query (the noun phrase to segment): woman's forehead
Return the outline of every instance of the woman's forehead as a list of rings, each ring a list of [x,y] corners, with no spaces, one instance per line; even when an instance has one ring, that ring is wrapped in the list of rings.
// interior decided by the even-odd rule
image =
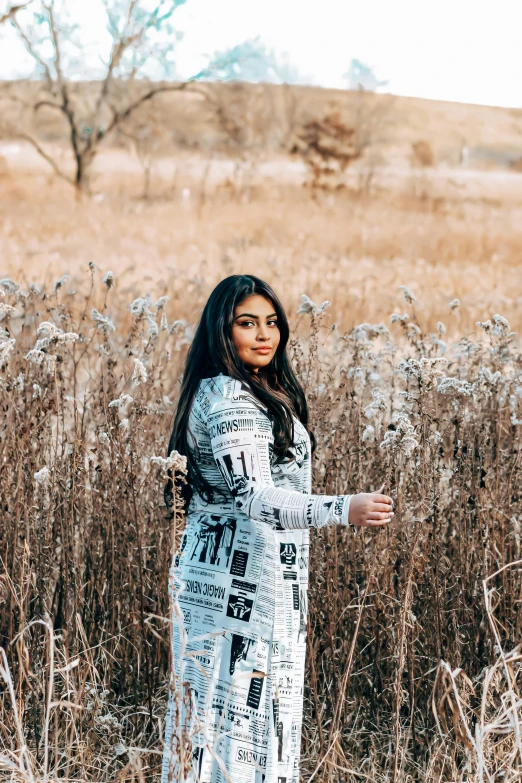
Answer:
[[[270,300],[263,296],[254,293],[246,298],[235,307],[235,314],[238,315],[242,312],[247,312],[251,315],[259,315],[261,316],[274,313],[275,310],[274,305]]]

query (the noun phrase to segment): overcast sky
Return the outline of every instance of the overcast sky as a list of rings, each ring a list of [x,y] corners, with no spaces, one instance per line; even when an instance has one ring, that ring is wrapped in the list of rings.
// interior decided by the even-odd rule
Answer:
[[[180,74],[187,77],[198,71],[215,50],[226,48],[258,35],[278,52],[287,52],[290,60],[315,84],[332,87],[345,87],[343,75],[353,57],[373,66],[378,78],[390,82],[385,90],[397,94],[475,103],[522,107],[522,0],[346,0],[188,0],[175,14],[178,28],[186,34],[177,47],[177,61]],[[84,29],[86,42],[95,49],[102,22],[101,0],[67,0],[67,4]],[[0,44],[0,77],[19,75],[24,71],[24,55],[9,33]],[[0,11],[8,1],[0,0]]]

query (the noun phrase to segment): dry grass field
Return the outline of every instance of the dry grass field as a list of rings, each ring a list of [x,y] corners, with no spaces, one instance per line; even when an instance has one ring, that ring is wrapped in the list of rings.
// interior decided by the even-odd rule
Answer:
[[[0,565],[0,779],[19,783],[157,781],[168,683],[168,566],[184,520],[167,521],[163,508],[164,458],[184,358],[198,314],[212,286],[226,274],[249,271],[267,279],[282,296],[295,329],[292,356],[308,393],[316,436],[315,491],[369,491],[385,481],[398,511],[389,531],[357,535],[335,529],[312,535],[309,640],[302,779],[318,782],[516,783],[522,767],[522,555],[521,551],[522,297],[521,252],[522,174],[517,172],[521,112],[398,98],[387,104],[381,135],[346,172],[342,189],[312,191],[304,162],[267,143],[255,143],[256,130],[234,148],[224,142],[195,98],[172,96],[139,122],[156,129],[176,127],[176,134],[149,151],[147,183],[141,157],[121,139],[98,154],[89,196],[79,196],[53,173],[26,142],[12,136],[0,142]],[[300,112],[320,114],[336,100],[349,115],[351,94],[298,88]],[[38,127],[45,149],[68,160],[61,128]],[[266,93],[251,85],[243,90],[261,118],[267,115]],[[269,107],[288,107],[289,94],[271,87]],[[304,294],[329,308],[296,314]],[[423,164],[411,145],[423,140],[434,158]],[[464,138],[470,157],[459,163]]]

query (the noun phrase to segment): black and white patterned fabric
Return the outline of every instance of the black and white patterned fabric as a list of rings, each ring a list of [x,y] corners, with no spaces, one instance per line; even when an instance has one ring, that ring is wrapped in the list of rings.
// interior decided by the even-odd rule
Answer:
[[[204,783],[298,783],[306,641],[309,528],[337,524],[348,525],[350,495],[328,496],[311,494],[311,446],[306,428],[294,418],[294,440],[290,456],[277,465],[273,457],[273,436],[270,421],[260,403],[238,380],[222,375],[201,381],[188,423],[203,476],[217,491],[213,504],[206,503],[196,492],[191,499],[181,548],[172,565],[170,583],[173,611],[173,679],[167,715],[162,783],[172,783],[179,779]],[[179,770],[179,738],[182,729],[190,734],[192,745],[191,771],[187,775]],[[180,686],[184,682],[189,685],[191,708],[181,707]]]

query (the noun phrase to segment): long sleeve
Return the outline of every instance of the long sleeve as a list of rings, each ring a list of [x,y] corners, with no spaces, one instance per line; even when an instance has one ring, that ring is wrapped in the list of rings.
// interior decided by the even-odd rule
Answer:
[[[237,510],[258,521],[264,522],[277,529],[301,529],[339,524],[348,526],[350,495],[331,496],[307,494],[289,489],[275,487],[271,473],[270,462],[274,441],[270,421],[263,411],[247,398],[236,400],[216,395],[210,402],[207,412],[207,424],[213,455],[234,500]]]

